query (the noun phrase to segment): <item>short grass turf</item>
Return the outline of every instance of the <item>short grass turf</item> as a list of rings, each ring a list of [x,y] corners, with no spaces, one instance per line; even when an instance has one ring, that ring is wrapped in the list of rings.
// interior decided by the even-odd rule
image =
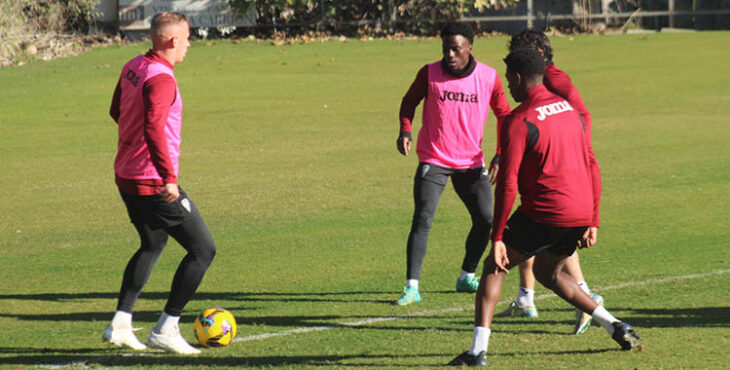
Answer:
[[[185,104],[180,183],[198,205],[217,242],[219,253],[182,319],[182,333],[193,343],[193,317],[207,306],[224,306],[238,316],[240,342],[190,358],[109,348],[100,336],[114,309],[123,268],[139,243],[112,180],[117,131],[107,112],[121,65],[148,48],[144,44],[98,49],[81,56],[0,69],[0,256],[6,264],[0,273],[0,323],[6,334],[0,346],[0,366],[18,368],[54,365],[73,367],[406,367],[439,367],[470,346],[474,295],[453,293],[469,225],[468,215],[450,186],[444,193],[432,230],[421,283],[423,303],[405,307],[392,307],[405,281],[405,245],[412,212],[412,179],[417,163],[415,156],[401,157],[395,150],[399,102],[420,67],[441,57],[439,39],[329,42],[277,47],[264,42],[194,42],[186,60],[175,68]],[[507,368],[724,368],[730,358],[730,303],[726,289],[730,283],[728,150],[730,91],[728,31],[678,34],[552,37],[556,64],[571,75],[593,115],[594,145],[603,175],[602,225],[597,246],[581,253],[586,278],[613,314],[634,325],[645,340],[643,351],[624,352],[597,326],[580,336],[571,335],[574,312],[567,304],[538,287],[539,319],[496,319],[488,354],[491,365]],[[155,268],[134,313],[143,340],[163,308],[170,281],[183,252],[172,240]],[[507,37],[476,39],[474,55],[503,74]],[[494,147],[494,119],[487,120],[483,150],[490,158]],[[508,275],[500,309],[516,293],[517,271]]]

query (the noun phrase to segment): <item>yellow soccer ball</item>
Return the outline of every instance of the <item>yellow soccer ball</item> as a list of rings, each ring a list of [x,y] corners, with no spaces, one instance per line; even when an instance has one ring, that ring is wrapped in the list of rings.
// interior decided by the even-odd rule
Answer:
[[[219,347],[228,345],[236,335],[237,329],[237,324],[235,318],[230,311],[224,309],[219,307],[205,309],[195,320],[195,333],[198,340],[201,345],[207,347]]]

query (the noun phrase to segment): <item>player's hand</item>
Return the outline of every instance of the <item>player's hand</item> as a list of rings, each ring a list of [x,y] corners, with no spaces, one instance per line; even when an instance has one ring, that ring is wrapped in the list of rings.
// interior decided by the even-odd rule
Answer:
[[[492,253],[489,253],[493,256],[496,267],[495,273],[501,272],[510,273],[506,266],[509,264],[509,260],[507,254],[506,246],[503,241],[493,241]]]
[[[499,171],[499,154],[496,154],[491,161],[489,168],[490,182],[493,186],[496,183],[497,175]]]
[[[597,237],[598,229],[597,227],[589,227],[579,241],[578,246],[580,248],[589,248],[594,245],[595,245],[597,241]]]
[[[397,148],[400,153],[405,156],[408,156],[408,152],[409,152],[411,148],[412,138],[411,134],[408,132],[401,132],[397,140]]]
[[[171,203],[178,199],[180,197],[178,185],[173,183],[166,183],[164,186],[164,190],[161,194],[166,202]]]

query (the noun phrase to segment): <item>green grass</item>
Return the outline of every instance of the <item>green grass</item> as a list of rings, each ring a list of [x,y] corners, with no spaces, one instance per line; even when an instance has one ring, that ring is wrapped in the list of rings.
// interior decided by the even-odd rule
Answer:
[[[393,316],[403,318],[239,342],[190,359],[160,354],[137,356],[101,344],[101,334],[115,307],[122,271],[138,242],[112,180],[117,130],[106,112],[123,62],[148,49],[144,44],[98,49],[85,55],[0,70],[0,257],[5,263],[0,275],[0,324],[6,334],[0,348],[0,366],[15,368],[79,362],[92,367],[150,367],[257,366],[282,367],[441,366],[470,345],[474,296],[452,293],[469,224],[468,215],[452,189],[444,193],[432,231],[421,283],[424,302],[399,309],[388,304],[400,294],[405,276],[405,246],[412,210],[412,177],[418,160],[399,156],[395,148],[399,102],[421,65],[439,59],[438,39],[308,44],[275,48],[265,43],[217,41],[213,46],[197,41],[176,71],[185,104],[180,181],[199,207],[216,240],[220,251],[183,318],[183,334],[192,341],[192,318],[203,309],[216,304],[230,309],[239,319],[239,337]],[[728,31],[686,34],[554,37],[555,63],[570,74],[594,117],[594,143],[603,176],[602,226],[597,246],[582,253],[583,269],[593,289],[604,295],[609,311],[633,324],[645,339],[644,351],[625,353],[597,326],[582,336],[571,336],[573,310],[556,297],[538,300],[539,320],[503,319],[495,321],[489,352],[493,366],[514,368],[720,368],[727,366],[730,337],[730,253],[726,245],[730,236],[729,125],[730,87]],[[156,266],[134,313],[143,340],[162,309],[182,248],[172,241]],[[476,40],[475,57],[503,72],[507,37]],[[484,153],[494,151],[494,119],[487,120]],[[517,272],[508,275],[503,300],[511,299],[516,291]]]

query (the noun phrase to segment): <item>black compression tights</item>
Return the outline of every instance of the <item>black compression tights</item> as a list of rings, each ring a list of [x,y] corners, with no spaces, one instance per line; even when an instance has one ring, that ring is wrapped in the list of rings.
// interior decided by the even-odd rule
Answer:
[[[148,225],[144,223],[134,224],[141,238],[141,248],[133,255],[125,270],[121,290],[119,296],[117,310],[131,313],[134,305],[150,275],[152,269],[159,257],[167,242],[168,235],[173,237],[188,252],[178,267],[173,280],[169,298],[164,310],[168,315],[180,316],[187,302],[191,299],[213,259],[216,252],[216,247],[211,234],[201,217],[194,217],[179,225],[165,229],[150,229]]]

